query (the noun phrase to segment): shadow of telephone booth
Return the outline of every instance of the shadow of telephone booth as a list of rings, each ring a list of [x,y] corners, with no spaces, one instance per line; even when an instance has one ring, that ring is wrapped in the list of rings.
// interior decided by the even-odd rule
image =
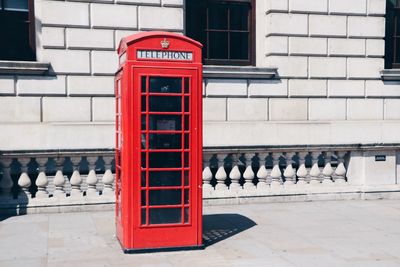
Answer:
[[[202,83],[201,44],[182,35],[163,32],[150,32],[131,35],[122,39],[118,49],[120,64],[115,79],[116,113],[116,214],[117,236],[125,252],[129,253],[162,250],[193,249],[202,248],[202,112]]]

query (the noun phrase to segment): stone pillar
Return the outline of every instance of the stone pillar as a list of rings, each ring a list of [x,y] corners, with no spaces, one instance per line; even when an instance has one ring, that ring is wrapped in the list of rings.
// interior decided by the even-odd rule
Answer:
[[[18,185],[20,186],[21,190],[18,195],[18,198],[25,198],[23,197],[31,198],[31,194],[29,190],[31,185],[31,180],[28,174],[28,166],[27,166],[30,161],[30,158],[26,158],[24,157],[18,159],[21,165],[21,172],[20,176],[18,180]]]
[[[111,170],[111,163],[113,159],[113,157],[111,156],[103,156],[103,159],[105,163],[105,173],[104,173],[102,178],[102,182],[104,186],[102,193],[104,195],[114,194],[113,185],[115,178]]]
[[[216,174],[215,177],[217,181],[217,183],[215,189],[218,190],[227,190],[228,188],[225,183],[227,176],[224,166],[224,164],[225,154],[217,154],[218,165],[218,169]]]
[[[269,189],[269,185],[267,183],[268,172],[265,166],[265,160],[267,155],[265,153],[261,153],[259,154],[260,162],[260,167],[256,174],[259,181],[256,188],[262,190]]]
[[[279,163],[279,154],[275,153],[272,153],[270,154],[273,160],[273,168],[270,174],[271,176],[272,181],[271,182],[271,188],[281,187],[282,181],[282,174],[280,170]]]
[[[241,174],[239,170],[238,163],[238,156],[237,154],[233,154],[232,157],[233,162],[232,163],[232,168],[230,173],[229,174],[229,178],[231,179],[231,183],[229,187],[229,190],[240,190],[241,188],[239,181],[241,177]]]
[[[39,166],[39,173],[35,183],[38,189],[35,196],[37,198],[46,198],[49,196],[47,191],[46,188],[48,184],[48,179],[46,175],[46,163],[48,162],[48,158],[46,157],[37,157],[36,160]]]
[[[11,173],[11,168],[12,160],[11,158],[7,158],[2,160],[3,170],[3,176],[1,180],[0,181],[0,192],[2,197],[7,198],[12,198],[11,190],[14,184],[12,180]]]
[[[87,160],[89,164],[89,171],[88,175],[86,179],[86,182],[88,186],[88,189],[86,193],[87,196],[96,195],[98,195],[98,192],[96,187],[97,185],[98,179],[95,170],[95,165],[98,158],[97,156],[89,156],[88,155]]]
[[[213,189],[213,188],[211,184],[212,177],[212,173],[210,167],[210,161],[211,155],[209,154],[204,154],[203,157],[203,168],[204,168],[202,173],[203,185],[203,193],[206,194],[210,193]]]
[[[308,153],[309,152],[303,151],[302,152],[298,152],[299,162],[299,167],[296,174],[297,174],[298,179],[297,184],[300,185],[305,185],[307,184],[306,179],[308,173],[305,165],[306,157]]]
[[[71,159],[71,161],[73,165],[73,171],[72,175],[70,179],[71,187],[71,196],[75,197],[82,196],[82,189],[81,191],[82,179],[79,170],[79,164],[81,161],[82,157],[80,156],[72,156]]]
[[[256,188],[253,182],[255,175],[252,169],[252,157],[255,155],[253,154],[246,153],[244,155],[246,162],[246,168],[244,174],[243,172],[243,177],[245,180],[245,182],[243,186],[244,189],[248,189],[252,190]]]
[[[312,153],[311,151],[312,162],[312,166],[310,172],[310,184],[313,185],[317,185],[321,184],[320,178],[321,172],[318,165],[318,158],[320,154],[320,152],[314,151]]]
[[[290,186],[294,185],[296,172],[295,171],[292,165],[293,160],[292,159],[294,155],[294,153],[290,152],[291,153],[286,153],[284,154],[286,162],[286,166],[285,170],[283,174],[285,178],[284,186]]]
[[[65,182],[65,178],[62,172],[63,166],[63,165],[65,158],[61,157],[59,157],[55,159],[56,163],[56,170],[57,170],[53,181],[55,186],[55,190],[53,194],[55,198],[56,197],[65,197],[66,195],[64,188]]]
[[[334,171],[331,165],[331,157],[332,153],[330,152],[325,152],[325,165],[322,172],[323,176],[323,180],[322,183],[326,185],[332,184],[332,176],[334,172]]]
[[[342,151],[340,151],[336,153],[338,161],[338,165],[334,172],[333,176],[335,184],[336,183],[341,184],[346,182],[345,175],[346,177],[346,169],[344,163],[344,157],[346,154],[346,152]]]

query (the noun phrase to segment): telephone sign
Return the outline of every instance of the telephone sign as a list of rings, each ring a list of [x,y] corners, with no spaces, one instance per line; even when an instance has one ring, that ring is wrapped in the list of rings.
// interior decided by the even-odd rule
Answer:
[[[122,39],[118,50],[120,66],[115,79],[116,111],[116,220],[117,236],[124,251],[128,253],[162,250],[191,249],[202,248],[202,83],[201,44],[182,35],[163,32],[148,32],[131,35]]]

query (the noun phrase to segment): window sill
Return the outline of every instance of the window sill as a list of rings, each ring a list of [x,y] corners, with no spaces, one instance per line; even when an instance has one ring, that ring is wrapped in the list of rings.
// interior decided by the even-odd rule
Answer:
[[[39,62],[25,61],[4,61],[0,60],[0,74],[11,74],[32,75],[43,75],[49,72],[50,68],[50,63]]]
[[[381,74],[382,80],[387,81],[400,81],[400,69],[385,69],[380,72]]]
[[[261,68],[250,66],[243,67],[237,66],[224,66],[208,65],[204,65],[203,70],[203,78],[216,78],[239,79],[273,79],[277,77],[277,68]]]

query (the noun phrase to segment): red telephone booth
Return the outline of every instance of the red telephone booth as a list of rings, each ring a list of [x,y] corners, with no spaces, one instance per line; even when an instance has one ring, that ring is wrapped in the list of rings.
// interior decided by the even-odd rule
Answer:
[[[163,32],[150,32],[135,34],[122,39],[119,46],[119,70],[115,77],[116,111],[116,217],[117,237],[126,253],[160,250],[193,249],[202,247],[202,83],[201,44],[182,35]]]

